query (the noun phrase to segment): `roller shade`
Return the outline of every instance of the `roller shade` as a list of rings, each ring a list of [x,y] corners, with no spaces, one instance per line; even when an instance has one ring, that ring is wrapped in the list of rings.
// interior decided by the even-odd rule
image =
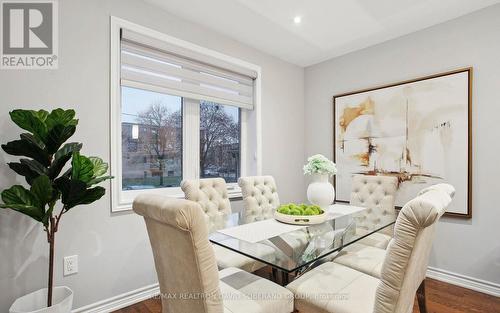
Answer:
[[[143,89],[185,97],[231,105],[252,110],[254,103],[254,81],[257,76],[256,72],[230,64],[219,59],[210,57],[182,47],[123,29],[121,43],[121,84],[125,86]]]

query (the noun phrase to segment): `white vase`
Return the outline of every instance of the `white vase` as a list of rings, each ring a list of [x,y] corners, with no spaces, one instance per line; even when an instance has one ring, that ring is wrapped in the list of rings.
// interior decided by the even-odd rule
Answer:
[[[12,305],[9,310],[9,313],[71,313],[73,298],[73,291],[68,287],[63,286],[59,287],[54,287],[53,292],[53,299],[51,307],[47,307],[47,299],[48,289],[46,288],[33,292],[17,299]]]
[[[310,203],[317,205],[324,209],[329,205],[332,204],[335,198],[335,190],[333,186],[329,181],[329,174],[312,174],[312,181],[309,185],[307,189],[307,197]]]

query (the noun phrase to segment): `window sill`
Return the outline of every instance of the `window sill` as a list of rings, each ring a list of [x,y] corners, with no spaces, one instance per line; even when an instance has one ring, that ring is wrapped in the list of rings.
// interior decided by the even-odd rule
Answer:
[[[232,187],[228,188],[228,197],[230,201],[238,201],[242,200],[242,193],[240,188],[239,187],[235,187],[231,188]],[[126,202],[124,203],[120,203],[117,207],[113,208],[113,213],[118,212],[128,211],[132,210],[132,202]],[[175,194],[171,194],[165,195],[168,197],[179,199],[184,199],[185,195],[182,193],[173,193]],[[149,193],[147,192],[151,190],[145,190],[144,193]]]
[[[233,192],[229,191],[228,193],[228,197],[230,200],[231,201],[235,201],[242,200],[242,195],[241,190],[240,190]],[[185,198],[184,194],[178,194],[174,195],[170,195],[169,197],[171,197],[179,199],[183,199]]]

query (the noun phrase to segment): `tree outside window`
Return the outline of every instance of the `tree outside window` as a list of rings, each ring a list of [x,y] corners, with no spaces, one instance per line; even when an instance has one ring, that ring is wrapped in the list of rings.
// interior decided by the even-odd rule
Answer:
[[[222,177],[228,182],[236,182],[240,174],[240,113],[238,107],[227,106],[211,102],[202,101],[200,105],[200,175],[202,178],[217,177]]]

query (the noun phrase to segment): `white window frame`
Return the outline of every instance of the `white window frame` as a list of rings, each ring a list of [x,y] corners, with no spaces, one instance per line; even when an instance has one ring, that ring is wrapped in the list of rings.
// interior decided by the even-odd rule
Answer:
[[[194,51],[257,72],[254,89],[254,110],[255,120],[250,131],[248,120],[248,112],[242,109],[240,116],[241,129],[240,146],[240,176],[248,176],[247,170],[250,165],[248,156],[250,152],[247,147],[249,131],[255,132],[255,152],[252,156],[255,165],[252,175],[261,175],[262,169],[261,106],[261,70],[260,66],[191,43],[111,15],[110,42],[110,142],[110,170],[114,178],[111,183],[111,208],[112,212],[131,210],[133,199],[138,195],[144,193],[153,193],[181,198],[185,197],[180,187],[160,188],[153,189],[122,191],[122,170],[121,124],[121,94],[120,71],[121,66],[120,57],[121,48],[120,41],[120,29],[126,29]],[[182,171],[184,179],[195,179],[200,177],[199,160],[199,151],[190,151],[199,145],[199,101],[183,97],[183,139],[183,167]],[[241,191],[236,183],[230,183],[228,189],[230,198],[241,198]],[[195,164],[194,169],[186,164]]]

